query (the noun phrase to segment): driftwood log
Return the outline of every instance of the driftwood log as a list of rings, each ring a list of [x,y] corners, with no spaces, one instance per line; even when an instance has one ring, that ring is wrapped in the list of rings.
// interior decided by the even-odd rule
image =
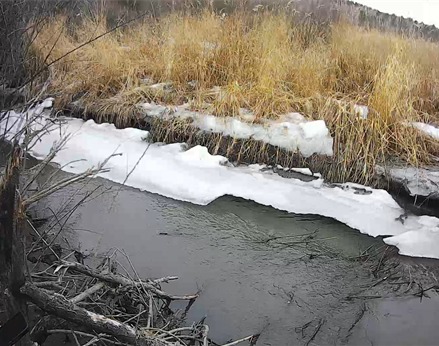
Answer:
[[[135,345],[144,346],[168,346],[172,344],[164,342],[156,338],[152,338],[147,336],[141,336],[136,329],[126,324],[89,311],[74,304],[63,296],[38,287],[30,283],[26,283],[21,289],[21,293],[25,295],[28,299],[40,308],[48,313],[87,328],[96,332],[113,336],[123,342]]]

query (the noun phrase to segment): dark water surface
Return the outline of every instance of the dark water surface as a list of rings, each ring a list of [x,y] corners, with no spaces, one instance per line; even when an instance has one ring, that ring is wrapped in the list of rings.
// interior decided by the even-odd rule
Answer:
[[[69,220],[63,237],[87,254],[100,256],[115,248],[125,251],[141,277],[177,275],[180,279],[163,287],[167,292],[183,294],[202,290],[201,295],[192,308],[188,317],[189,322],[207,316],[211,336],[219,343],[262,331],[258,345],[439,345],[438,311],[439,301],[437,294],[431,290],[422,298],[413,294],[438,283],[439,271],[438,261],[392,256],[391,264],[382,265],[386,247],[381,239],[372,238],[330,219],[314,216],[293,215],[237,198],[223,197],[206,206],[197,206],[129,188],[100,179],[92,179],[85,185],[78,185],[62,190],[42,201],[35,212],[39,217],[50,216],[59,209],[70,208],[86,194],[98,188],[94,198],[79,207]],[[37,181],[39,186],[55,171],[49,167]],[[64,338],[56,338],[51,345],[64,344]],[[364,252],[373,254],[359,261],[358,256]],[[60,171],[59,178],[68,176]]]
[[[79,190],[77,186],[61,191],[48,199],[40,213],[47,213],[47,206],[56,209],[71,198],[75,199],[99,186],[108,191],[81,206],[69,224],[69,236],[85,253],[100,255],[114,248],[124,249],[141,277],[177,275],[180,279],[162,287],[172,293],[192,293],[202,289],[201,296],[191,309],[188,320],[198,320],[206,315],[211,337],[219,343],[262,331],[258,345],[424,345],[439,345],[439,330],[436,316],[439,306],[439,300],[434,292],[422,300],[411,293],[404,294],[408,285],[398,285],[398,276],[391,285],[380,276],[372,275],[373,269],[380,262],[385,246],[381,239],[372,238],[332,220],[316,216],[293,215],[233,197],[223,197],[206,206],[197,206],[129,188],[100,179],[94,179]],[[437,268],[437,261],[402,259],[402,266],[420,277],[436,278],[430,268]],[[377,253],[366,261],[358,261],[357,257],[366,250]]]

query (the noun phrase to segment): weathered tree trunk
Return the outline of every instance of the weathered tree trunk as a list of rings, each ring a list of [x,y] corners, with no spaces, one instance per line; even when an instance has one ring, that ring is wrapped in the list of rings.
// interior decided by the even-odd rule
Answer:
[[[22,217],[19,208],[19,199],[17,194],[22,156],[22,152],[19,146],[14,145],[6,167],[5,173],[0,182],[0,323],[2,324],[17,313],[20,312],[27,316],[26,302],[22,298],[20,292],[20,287],[25,283],[24,266],[24,231]],[[27,338],[23,338],[21,342],[16,345],[26,345],[29,343]]]
[[[170,344],[146,335],[139,335],[137,330],[125,324],[98,314],[93,313],[83,308],[79,307],[61,295],[42,289],[30,283],[26,283],[20,290],[31,301],[39,307],[50,314],[85,327],[98,333],[102,333],[117,337],[120,341],[135,345],[144,346],[169,346]]]

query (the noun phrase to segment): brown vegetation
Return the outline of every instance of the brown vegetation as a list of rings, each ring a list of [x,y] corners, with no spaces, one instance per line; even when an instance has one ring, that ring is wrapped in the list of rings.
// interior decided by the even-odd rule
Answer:
[[[138,114],[137,103],[151,101],[170,104],[190,103],[193,108],[204,110],[220,116],[239,116],[239,108],[251,109],[257,117],[274,118],[285,112],[299,111],[311,119],[325,119],[335,140],[333,161],[323,172],[328,179],[335,181],[351,180],[362,183],[372,183],[374,164],[386,164],[390,160],[417,166],[429,163],[438,152],[438,143],[407,125],[413,121],[439,122],[439,47],[434,43],[361,28],[342,22],[331,25],[316,24],[310,19],[300,19],[278,12],[261,11],[257,13],[237,11],[225,16],[205,10],[196,14],[175,12],[157,19],[146,18],[134,25],[115,31],[75,52],[50,68],[50,92],[56,96],[59,108],[77,101],[98,119],[111,114],[120,125],[132,123],[132,118]],[[108,30],[106,16],[99,14],[82,20],[79,25],[72,25],[66,17],[58,16],[48,23],[34,42],[32,49],[35,56],[50,62],[92,37]],[[370,110],[367,120],[355,113],[355,104],[367,105]],[[151,88],[151,83],[168,82],[173,84],[170,90]]]

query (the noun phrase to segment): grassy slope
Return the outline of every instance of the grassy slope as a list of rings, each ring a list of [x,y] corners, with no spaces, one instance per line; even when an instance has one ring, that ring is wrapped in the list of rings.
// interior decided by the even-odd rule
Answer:
[[[384,164],[391,159],[413,165],[429,164],[438,151],[438,144],[405,124],[411,121],[439,122],[439,47],[434,43],[371,31],[341,23],[330,26],[319,26],[305,20],[299,22],[285,15],[270,13],[249,14],[238,12],[224,17],[205,11],[198,15],[171,14],[154,21],[150,19],[114,33],[85,47],[65,60],[52,66],[50,72],[50,92],[57,94],[58,105],[63,106],[78,99],[99,118],[105,114],[116,114],[119,124],[136,114],[137,102],[153,101],[176,104],[189,101],[194,108],[209,111],[219,116],[239,116],[239,107],[249,108],[259,117],[275,118],[282,113],[298,111],[313,119],[325,119],[335,139],[335,161],[325,173],[328,179],[335,181],[349,180],[367,184],[372,182],[373,168],[376,163]],[[34,42],[33,53],[42,60],[49,55],[48,61],[55,59],[79,44],[107,29],[103,16],[97,16],[67,30],[66,18],[57,17],[47,25]],[[155,82],[173,82],[173,92],[167,92],[151,89],[145,79]],[[367,104],[371,111],[367,120],[361,119],[354,112],[354,104]]]

